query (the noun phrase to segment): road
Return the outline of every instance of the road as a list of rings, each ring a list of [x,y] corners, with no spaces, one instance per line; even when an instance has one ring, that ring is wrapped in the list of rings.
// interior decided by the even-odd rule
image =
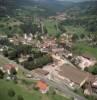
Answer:
[[[26,73],[29,73],[30,71],[26,69],[22,66],[11,60],[10,60],[7,58],[1,55],[0,56],[0,66],[2,66],[9,63],[14,64],[20,68],[20,69]]]
[[[76,100],[87,100],[82,96],[80,96],[72,91],[66,86],[64,84],[52,81],[44,77],[38,77],[40,76],[36,77],[37,80],[37,78],[43,80],[49,84],[49,85],[62,92],[65,96],[70,97],[74,97],[78,99]],[[22,70],[26,73],[30,73],[29,71],[24,68],[20,65],[16,64],[14,61],[8,60],[10,59],[3,57],[1,54],[0,56],[0,60],[2,60],[4,64],[4,61],[8,63],[8,62],[11,63],[15,64]],[[31,74],[32,74],[33,73],[31,73]],[[31,79],[31,78],[30,77],[30,79]]]
[[[65,85],[64,84],[53,81],[50,80],[44,77],[41,77],[39,76],[35,78],[40,79],[45,81],[45,82],[49,84],[49,86],[51,86],[59,91],[65,95],[63,96],[72,97],[76,98],[76,100],[88,100],[86,98],[75,93],[71,90]]]

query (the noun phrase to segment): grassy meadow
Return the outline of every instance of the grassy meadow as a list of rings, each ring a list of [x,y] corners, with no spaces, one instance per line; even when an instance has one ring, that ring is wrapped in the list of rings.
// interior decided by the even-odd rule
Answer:
[[[52,93],[46,94],[41,94],[38,90],[30,89],[30,90],[26,87],[23,86],[19,84],[16,84],[11,81],[0,80],[0,100],[18,100],[17,97],[17,96],[21,95],[24,99],[25,100],[68,100],[66,98],[56,94],[54,95],[50,94]],[[10,89],[14,90],[15,94],[15,96],[14,97],[10,97],[8,94],[8,90]]]
[[[80,43],[76,43],[74,47],[74,50],[72,50],[76,53],[80,53],[79,54],[83,53],[87,53],[90,54],[96,58],[97,58],[97,48],[90,47],[87,43],[79,42]]]

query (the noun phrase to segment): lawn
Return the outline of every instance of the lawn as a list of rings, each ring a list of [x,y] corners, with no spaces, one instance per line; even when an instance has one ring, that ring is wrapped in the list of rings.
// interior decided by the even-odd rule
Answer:
[[[0,55],[0,66],[2,66],[9,63],[9,61],[6,57],[6,59]]]
[[[74,47],[74,52],[77,53],[88,53],[92,55],[96,58],[97,58],[97,48],[90,47],[87,43],[76,43]]]
[[[64,26],[66,29],[68,33],[77,34],[77,35],[84,34],[88,34],[88,32],[84,29],[86,28],[84,28],[80,26],[81,27],[77,26],[79,27],[69,26]]]
[[[60,96],[56,94],[55,95],[47,94],[41,94],[37,89],[37,91],[32,89],[32,90],[29,91],[29,90],[21,86],[19,85],[21,84],[16,84],[11,81],[0,80],[0,100],[17,100],[17,96],[20,95],[22,95],[24,99],[25,100],[68,100],[64,97]],[[8,94],[8,90],[10,89],[13,89],[15,92],[15,96],[14,97],[10,97]]]
[[[1,19],[0,22],[0,34],[4,34],[13,33],[17,33],[22,31],[20,30],[19,27],[22,23],[18,20],[17,20],[14,18],[9,18],[5,17]],[[11,28],[11,29],[10,30],[10,28]]]
[[[55,20],[48,20],[48,19],[44,21],[44,25],[45,25],[48,31],[48,34],[51,35],[55,35],[61,31],[58,30],[57,32],[56,26],[57,24]]]
[[[7,64],[12,63],[12,64],[16,64],[14,61],[8,60],[10,59],[3,57],[1,54],[0,56],[0,66],[2,67]],[[18,73],[18,77],[23,78],[24,78],[23,72],[25,71],[21,69],[20,65],[17,64],[18,68],[19,67]]]
[[[17,96],[20,95],[22,95],[24,98],[24,100],[68,100],[64,97],[56,94],[55,95],[51,95],[51,93],[49,94],[41,94],[40,92],[33,89],[32,90],[28,90],[27,86],[28,86],[36,82],[32,80],[28,81],[30,80],[26,80],[26,83],[29,85],[24,86],[26,85],[19,84],[21,83],[15,84],[14,82],[10,81],[0,80],[0,100],[17,100]],[[1,56],[0,57],[0,66],[2,66],[10,62],[11,61]],[[15,91],[16,95],[13,97],[9,97],[8,95],[8,91],[9,89],[13,89]],[[23,72],[22,69],[19,69],[18,73],[18,77],[20,78],[24,78],[24,76],[22,72]]]

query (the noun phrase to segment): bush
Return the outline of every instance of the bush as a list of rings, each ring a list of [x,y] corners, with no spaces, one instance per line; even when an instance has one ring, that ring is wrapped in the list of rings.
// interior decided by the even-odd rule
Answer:
[[[54,88],[50,88],[49,92],[47,92],[51,95],[56,95],[56,92]]]
[[[32,88],[36,91],[40,90],[39,89],[39,88],[35,86]]]
[[[23,96],[22,95],[18,95],[17,98],[17,100],[24,100]]]
[[[31,70],[37,68],[42,68],[43,66],[53,62],[53,60],[51,56],[46,54],[45,54],[41,56],[37,58],[36,58],[32,61],[25,61],[23,64],[23,65],[26,69]]]
[[[95,96],[84,96],[89,100],[97,100],[97,97]]]
[[[13,89],[9,89],[8,91],[8,95],[11,97],[14,97],[15,95],[15,91]]]
[[[88,71],[89,72],[93,74],[93,75],[97,75],[97,65],[94,66],[89,68]]]
[[[0,70],[0,79],[3,79],[4,77],[4,72],[3,74],[2,70]]]

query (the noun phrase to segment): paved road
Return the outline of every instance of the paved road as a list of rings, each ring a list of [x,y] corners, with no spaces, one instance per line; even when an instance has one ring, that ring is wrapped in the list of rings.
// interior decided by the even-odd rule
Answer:
[[[41,79],[45,81],[51,86],[60,91],[66,96],[69,97],[74,97],[78,99],[76,100],[87,100],[83,97],[78,95],[72,91],[66,86],[61,83],[58,83],[50,80],[44,77],[38,77],[40,76],[36,77],[36,78]],[[0,56],[0,60],[4,61],[2,62],[7,61],[5,62],[9,63],[7,62],[15,64],[22,70],[27,73],[30,73],[29,71],[24,68],[20,65],[16,64],[14,61],[10,61],[10,60],[6,58],[1,55]],[[32,74],[33,73],[31,73],[31,74]]]
[[[39,77],[40,76],[36,77],[39,79],[40,78],[40,79],[45,81],[46,82],[51,86],[63,93],[64,95],[68,97],[73,97],[77,99],[75,100],[88,100],[82,96],[79,95],[75,93],[71,90],[65,85],[64,85],[61,83],[55,82],[48,79],[44,77]]]
[[[1,65],[0,63],[1,66],[9,63],[14,64],[20,68],[20,69],[26,73],[29,73],[30,71],[26,69],[22,66],[11,60],[10,60],[7,58],[1,55],[0,54],[0,59],[1,63],[0,61]]]

